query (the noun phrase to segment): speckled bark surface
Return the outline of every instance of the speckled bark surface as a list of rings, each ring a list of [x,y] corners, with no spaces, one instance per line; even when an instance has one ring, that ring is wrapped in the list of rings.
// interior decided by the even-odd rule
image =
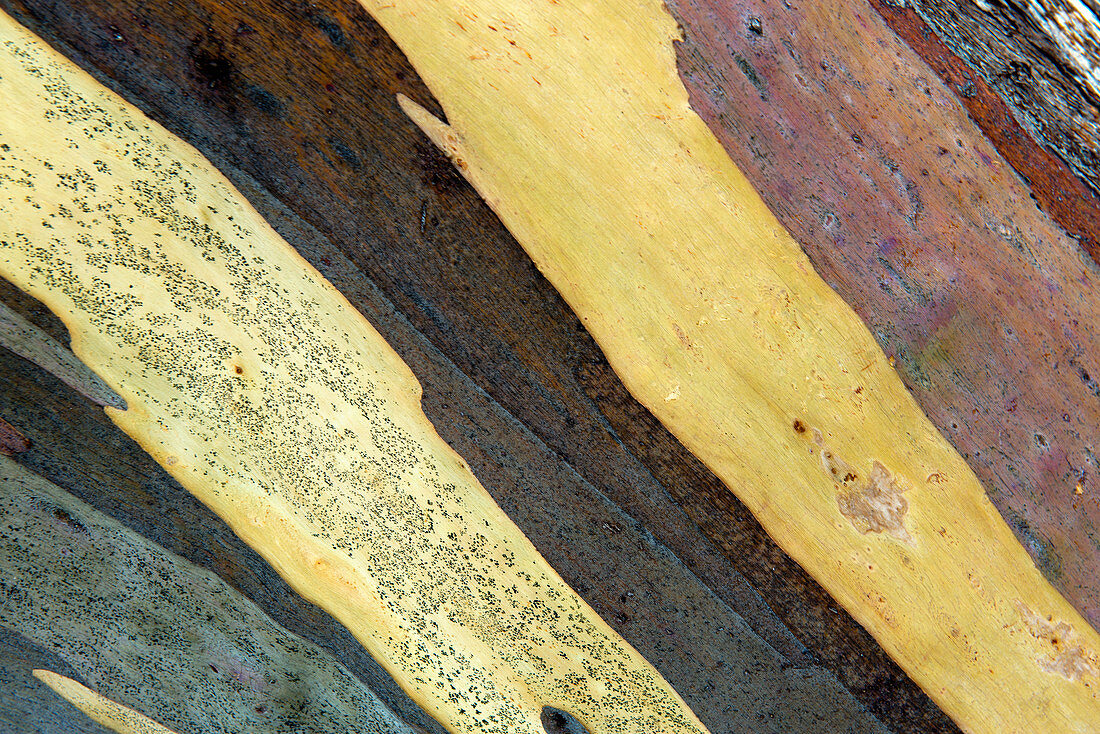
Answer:
[[[467,382],[443,357],[429,347],[367,282],[358,281],[346,260],[314,233],[268,201],[269,213],[299,247],[327,258],[326,274],[357,302],[403,352],[425,385],[429,412],[441,416],[446,437],[468,459],[502,504],[573,584],[668,676],[718,731],[728,727],[767,731],[798,731],[823,719],[838,731],[875,731],[880,729],[829,673],[808,663],[802,648],[733,570],[722,590],[751,621],[759,634],[627,516],[582,479],[490,399]],[[215,558],[208,558],[201,548],[188,548],[190,553],[217,565],[218,571],[257,596],[249,571],[268,577],[268,568],[230,567],[234,555],[251,556],[233,537],[220,537]],[[179,520],[174,531],[200,540],[212,531],[227,533],[217,520],[185,497],[163,497]],[[308,608],[288,590],[277,588],[261,595],[285,615]],[[363,655],[352,640],[339,646],[339,657]],[[58,451],[57,437],[46,435],[41,442],[43,451]],[[339,643],[345,635],[314,627],[305,634],[331,636]],[[155,517],[146,533],[160,535],[173,531],[156,525]],[[139,510],[131,506],[116,506],[114,512],[131,517]],[[97,454],[116,455],[119,447],[99,448]],[[100,502],[106,501],[77,477],[77,481]],[[122,486],[126,486],[132,467],[120,473]],[[168,483],[154,492],[182,491]],[[130,460],[143,465],[150,461],[139,453]],[[253,190],[254,200],[264,201],[262,193]],[[7,374],[19,374],[12,363]],[[42,458],[27,456],[29,464]],[[155,465],[147,471],[160,475]],[[457,416],[451,406],[462,407]],[[277,579],[264,582],[281,586]]]
[[[41,464],[52,475],[60,474],[69,485],[76,485],[92,499],[106,504],[133,523],[136,519],[143,532],[180,543],[179,535],[183,536],[184,549],[235,582],[249,589],[301,629],[303,610],[309,620],[309,609],[272,578],[269,571],[248,558],[252,556],[222,530],[216,521],[197,519],[208,515],[183,498],[175,496],[170,482],[138,452],[124,440],[111,439],[108,446],[102,446],[104,432],[103,421],[89,414],[91,425],[75,430],[80,421],[72,403],[66,408],[59,408],[54,401],[66,392],[47,377],[38,375],[23,382],[22,388],[38,382],[45,383],[34,398],[26,394],[11,407],[20,414],[21,425],[38,423],[42,433],[35,438],[36,454],[25,458],[29,464]],[[803,693],[778,702],[765,701],[767,708],[791,706],[799,699],[814,700],[830,687],[826,679],[806,668],[810,660],[806,652],[782,627],[750,588],[737,582],[737,576],[717,554],[708,551],[705,542],[691,535],[691,526],[677,520],[674,507],[661,507],[659,495],[648,498],[650,516],[663,520],[654,524],[655,531],[688,549],[692,565],[701,566],[713,580],[713,586],[727,599],[734,600],[740,612],[753,620],[754,625],[777,648],[789,653],[779,669],[789,668],[796,678],[804,678],[810,673],[810,682],[794,686],[805,691],[818,691],[806,699]],[[618,624],[654,623],[665,616],[664,610],[676,610],[678,599],[690,598],[699,592],[689,592],[691,575],[685,577],[688,588],[670,580],[674,575],[683,573],[670,571],[642,577],[623,588],[619,576],[625,573],[609,570],[607,575],[586,581],[579,574],[573,582],[591,598],[597,593],[596,605]],[[312,255],[330,278],[364,307],[373,301],[365,296],[373,293],[358,271],[320,238],[306,236],[309,228],[289,216],[279,219],[279,208],[270,199],[263,208],[270,218],[276,220],[300,249]],[[567,564],[569,557],[597,542],[591,541],[579,542],[574,529],[564,535],[559,509],[555,509],[558,486],[541,487],[542,500],[549,504],[547,509],[533,520],[528,530],[548,555],[554,554],[559,563]],[[436,383],[426,379],[415,349],[406,346],[413,333],[406,327],[386,331],[391,342],[399,346],[426,384],[430,412],[442,412],[442,420],[437,419],[437,425],[445,426],[456,419],[447,415],[455,404],[455,385],[462,382],[451,366]],[[641,647],[656,645],[654,651],[669,650],[673,657],[684,659],[694,656],[703,661],[712,660],[711,641],[705,640],[706,648],[693,650],[684,637],[666,624],[655,631],[650,626],[651,642],[635,641]],[[713,683],[700,678],[696,693],[704,708],[711,707],[715,716],[742,717],[746,714],[733,708],[733,701],[714,695]],[[640,529],[624,517],[591,520],[580,527],[591,527],[595,535],[636,536]],[[615,559],[616,563],[637,557],[637,553],[627,553],[620,559],[615,555],[596,550],[583,553],[577,565],[587,576],[597,559]],[[56,336],[63,336],[49,318],[36,311],[31,303],[17,294],[8,292],[6,300],[19,305]],[[510,503],[521,516],[532,511],[532,501],[536,489],[529,479],[523,482],[515,500]],[[334,631],[326,633],[308,629],[331,647],[335,643],[340,649],[341,656],[356,658],[354,642],[346,646],[338,642],[342,635]],[[519,425],[514,424],[510,430],[499,429],[488,432],[506,447],[496,449],[501,455],[516,451],[514,433]],[[486,469],[476,461],[477,446],[469,446],[467,450],[454,432],[441,427],[449,440],[469,457],[481,474]],[[139,490],[136,495],[130,490],[105,495],[101,491],[101,481],[109,477],[121,479],[116,485],[122,489],[133,487]],[[702,668],[723,676],[731,663],[720,657]],[[13,377],[8,384],[13,388],[21,382],[18,378],[20,361],[14,360],[5,373]],[[530,471],[523,462],[507,463],[507,472],[524,476]],[[376,304],[371,309],[371,320],[377,324],[386,322],[386,318],[376,318],[378,309],[386,315],[386,308]],[[70,430],[56,431],[58,424],[49,418],[64,414]],[[590,516],[595,503],[591,497],[576,501],[577,506],[586,508]],[[485,425],[492,423],[482,416],[476,423],[479,434],[486,435]],[[60,450],[63,455],[69,452],[70,460],[59,461],[49,454]],[[826,710],[820,703],[814,707],[816,721]],[[670,588],[671,597],[662,591],[654,598],[652,588]],[[215,530],[222,536],[213,542],[205,535]],[[767,699],[772,698],[775,680],[769,682]],[[323,629],[329,626],[314,616],[311,620]],[[90,458],[98,466],[78,468]],[[177,520],[166,527],[162,517],[173,517]],[[253,200],[262,199],[262,192],[252,191]],[[120,465],[119,454],[128,454],[129,458]],[[142,477],[138,487],[134,487],[134,477]],[[456,404],[460,406],[469,402],[468,396]],[[192,509],[181,513],[180,503]],[[432,400],[439,400],[435,410],[431,410]],[[640,568],[645,569],[655,564],[640,563]],[[258,587],[254,579],[257,574],[262,580]],[[698,662],[693,661],[688,664],[699,670]],[[645,479],[644,474],[636,474],[639,482]],[[500,484],[485,482],[495,489]],[[538,457],[524,452],[533,461]],[[717,627],[730,627],[718,621]],[[427,349],[421,342],[419,350]]]
[[[0,457],[0,514],[4,529],[0,542],[2,573],[0,623],[60,657],[95,691],[177,731],[238,732],[250,730],[312,732],[362,731],[377,734],[415,734],[329,654],[284,630],[220,579],[169,553],[7,458]]]
[[[92,721],[44,685],[32,677],[32,670],[39,667],[62,672],[70,676],[78,675],[70,666],[57,656],[5,628],[0,627],[0,689],[5,692],[0,698],[0,732],[25,732],[29,734],[54,734],[58,732],[71,732],[75,734],[110,734],[110,730]]]

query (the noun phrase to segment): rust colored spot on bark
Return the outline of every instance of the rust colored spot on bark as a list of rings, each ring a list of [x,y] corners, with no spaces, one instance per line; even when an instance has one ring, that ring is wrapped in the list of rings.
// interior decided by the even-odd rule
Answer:
[[[11,425],[2,419],[0,419],[0,453],[9,456],[26,451],[30,445],[30,441]]]
[[[812,432],[814,442],[820,449],[820,458],[823,469],[833,477],[837,481],[841,481],[841,478],[851,474],[849,465],[842,459],[838,456],[825,444],[822,432],[815,427]]]

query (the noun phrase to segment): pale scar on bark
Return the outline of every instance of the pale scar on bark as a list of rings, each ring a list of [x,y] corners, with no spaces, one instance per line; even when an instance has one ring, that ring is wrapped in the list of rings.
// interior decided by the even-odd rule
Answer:
[[[866,481],[861,481],[860,475],[843,459],[825,443],[823,433],[814,427],[811,432],[813,441],[817,448],[823,470],[831,476],[838,487],[837,502],[838,510],[860,533],[885,533],[901,541],[911,542],[912,538],[905,526],[905,520],[909,507],[908,500],[903,496],[904,488],[893,474],[877,459],[872,460],[871,468]],[[799,421],[796,425],[796,432],[801,425]]]
[[[1076,632],[1073,626],[1065,621],[1055,620],[1053,616],[1042,616],[1021,601],[1017,601],[1016,606],[1028,632],[1036,639],[1050,646],[1047,654],[1037,659],[1038,666],[1047,673],[1056,674],[1075,682],[1087,675],[1100,678],[1100,660],[1095,651],[1089,649],[1076,639]]]

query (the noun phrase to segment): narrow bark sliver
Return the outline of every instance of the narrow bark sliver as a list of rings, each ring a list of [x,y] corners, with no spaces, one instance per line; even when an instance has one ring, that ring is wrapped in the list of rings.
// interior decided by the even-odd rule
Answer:
[[[99,694],[76,681],[49,670],[38,669],[33,671],[34,676],[96,722],[120,734],[176,734],[173,731],[140,713]]]

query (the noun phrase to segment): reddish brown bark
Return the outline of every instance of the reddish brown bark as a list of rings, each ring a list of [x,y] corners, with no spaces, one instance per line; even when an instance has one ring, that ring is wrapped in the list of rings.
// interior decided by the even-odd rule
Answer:
[[[0,454],[11,456],[26,451],[29,447],[29,441],[17,430],[11,425],[0,417]]]
[[[911,8],[896,6],[880,0],[868,0],[890,27],[925,61],[954,92],[973,120],[1001,154],[1030,186],[1038,205],[1071,235],[1077,239],[1094,260],[1100,263],[1100,201],[1091,189],[1075,175],[1066,163],[1043,147],[1021,126],[1005,103],[981,76],[943,42]]]

